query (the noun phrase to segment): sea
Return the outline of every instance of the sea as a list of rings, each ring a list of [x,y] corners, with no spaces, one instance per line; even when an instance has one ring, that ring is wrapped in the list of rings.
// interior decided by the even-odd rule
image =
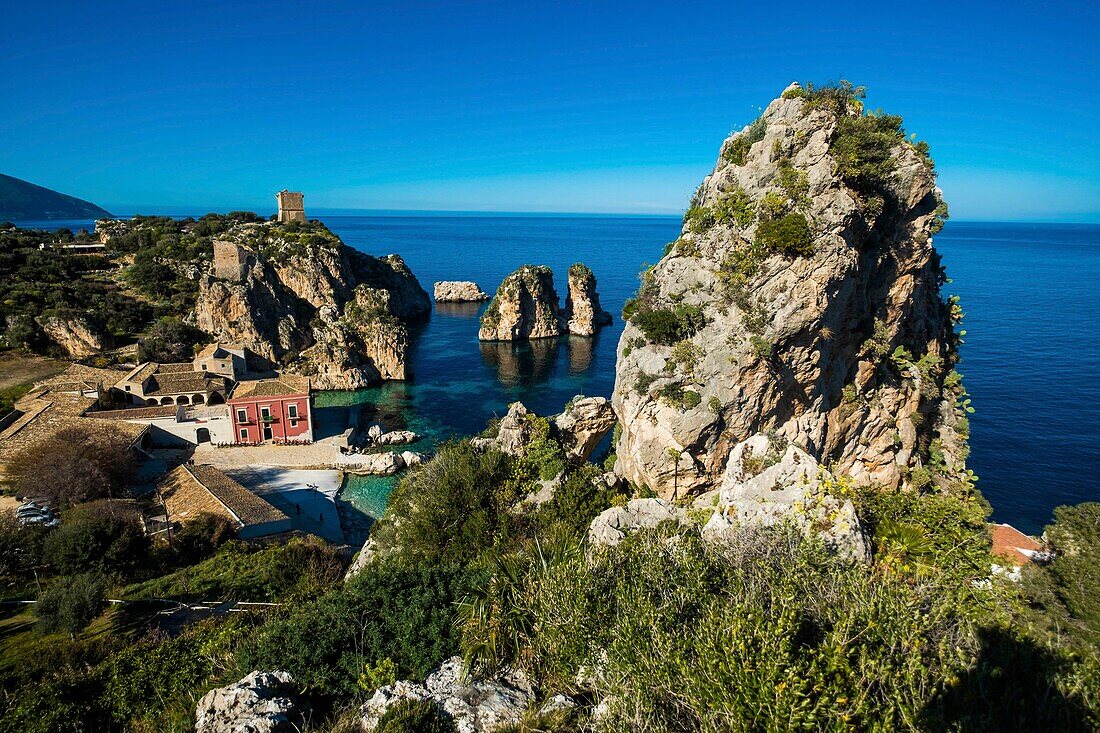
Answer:
[[[594,270],[603,307],[617,316],[613,324],[593,338],[566,337],[521,344],[478,343],[478,320],[485,304],[437,304],[429,319],[412,330],[411,380],[352,392],[323,392],[316,397],[316,409],[326,422],[337,423],[355,409],[389,429],[412,429],[424,437],[413,450],[430,450],[444,440],[477,433],[517,399],[539,414],[556,414],[573,395],[611,396],[622,303],[637,289],[639,272],[660,258],[664,245],[679,235],[679,217],[560,215],[316,215],[348,244],[371,255],[400,254],[429,293],[437,280],[474,280],[490,295],[505,276],[524,263],[551,266],[563,299],[568,266],[582,261]],[[1056,506],[1100,500],[1100,225],[949,222],[935,240],[951,279],[945,293],[960,296],[966,330],[959,368],[972,401],[970,467],[979,476],[978,485],[993,508],[992,519],[1034,534],[1041,533]],[[348,477],[342,496],[369,517],[380,517],[396,478]],[[16,222],[22,226],[90,228],[91,222]]]

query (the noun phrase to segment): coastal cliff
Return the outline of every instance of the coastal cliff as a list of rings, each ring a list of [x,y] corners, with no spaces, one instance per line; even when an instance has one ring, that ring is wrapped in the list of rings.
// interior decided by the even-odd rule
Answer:
[[[643,274],[643,286],[623,311],[627,324],[620,340],[613,403],[622,426],[617,445],[617,471],[638,486],[647,486],[662,497],[718,489],[731,454],[737,445],[760,433],[777,435],[859,484],[923,487],[967,482],[963,391],[956,371],[959,308],[940,293],[946,277],[931,239],[947,216],[925,145],[906,140],[899,117],[863,114],[861,101],[845,87],[810,92],[792,84],[753,124],[724,141],[717,163],[693,196],[681,234],[658,263]]]
[[[267,221],[235,227],[214,243],[214,262],[210,272],[200,279],[195,311],[197,327],[221,340],[239,343],[272,362],[283,364],[291,371],[310,376],[319,389],[355,389],[383,379],[405,379],[408,375],[408,322],[428,313],[431,301],[411,271],[398,255],[376,258],[349,248],[320,223],[282,225]]]

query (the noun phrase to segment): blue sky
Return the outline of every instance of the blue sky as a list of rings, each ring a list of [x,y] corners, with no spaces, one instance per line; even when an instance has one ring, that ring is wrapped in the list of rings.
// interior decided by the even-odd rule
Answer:
[[[336,208],[655,213],[681,212],[692,190],[712,166],[723,137],[746,124],[792,80],[850,79],[869,88],[868,105],[905,116],[907,129],[931,143],[945,194],[957,219],[1100,221],[1100,92],[1100,11],[1095,3],[950,2],[946,3],[808,3],[392,2],[196,2],[6,3],[4,18],[9,37],[0,48],[0,171],[94,201],[116,211],[271,210],[276,189],[305,190],[307,208]]]

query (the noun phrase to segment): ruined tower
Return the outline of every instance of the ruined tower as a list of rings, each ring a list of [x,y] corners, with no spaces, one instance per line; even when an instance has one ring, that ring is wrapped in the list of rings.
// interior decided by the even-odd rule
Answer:
[[[214,253],[214,277],[240,283],[244,278],[246,272],[256,261],[251,251],[235,243],[216,239],[213,243]]]
[[[305,222],[306,220],[303,201],[304,197],[302,192],[291,192],[285,189],[276,194],[278,205],[278,221],[281,223],[287,223],[292,221]]]

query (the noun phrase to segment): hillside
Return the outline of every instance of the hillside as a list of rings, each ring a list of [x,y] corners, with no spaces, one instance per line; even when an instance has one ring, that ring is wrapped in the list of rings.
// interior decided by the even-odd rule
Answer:
[[[111,216],[109,212],[94,204],[8,175],[0,174],[0,221],[11,220],[92,219]]]

